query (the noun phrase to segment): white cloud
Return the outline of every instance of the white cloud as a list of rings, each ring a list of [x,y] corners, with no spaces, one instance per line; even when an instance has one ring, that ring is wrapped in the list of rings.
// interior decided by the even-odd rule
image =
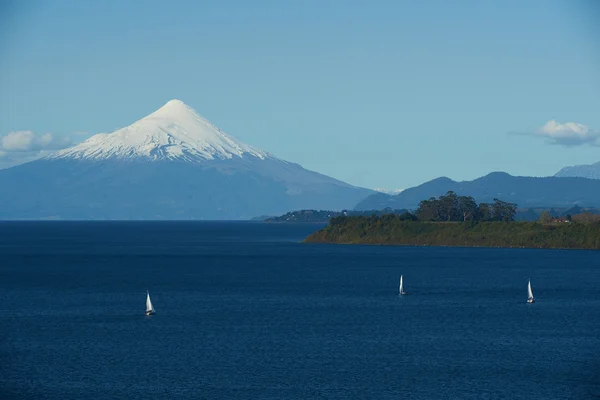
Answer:
[[[587,126],[579,123],[572,122],[560,123],[554,120],[550,120],[544,125],[536,131],[530,134],[534,136],[543,137],[547,139],[548,143],[558,145],[571,146],[586,145],[600,146],[600,131],[593,130]]]
[[[54,136],[50,133],[39,135],[31,131],[14,131],[0,137],[0,169],[32,161],[50,154],[54,151],[70,146],[74,143],[70,137],[62,136]]]
[[[0,137],[0,150],[7,152],[27,152],[41,150],[57,150],[69,146],[72,142],[69,138],[63,137],[55,138],[52,134],[48,133],[41,135],[37,135],[31,131],[14,131]]]

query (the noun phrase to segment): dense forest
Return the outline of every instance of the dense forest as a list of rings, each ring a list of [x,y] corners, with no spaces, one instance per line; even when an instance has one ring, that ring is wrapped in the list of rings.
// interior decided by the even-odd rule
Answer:
[[[541,216],[549,214],[553,218],[563,218],[570,219],[570,215],[583,214],[600,214],[600,208],[584,208],[577,206],[565,208],[556,207],[546,208],[542,207],[526,208],[517,208],[517,204],[505,202],[495,199],[490,203],[476,203],[472,196],[458,196],[453,192],[449,192],[444,196],[421,201],[418,208],[410,212],[414,217],[410,218],[426,221],[492,221],[496,220],[509,221],[534,221],[539,220]],[[344,210],[340,211],[324,210],[304,210],[292,211],[280,216],[261,216],[252,219],[259,221],[284,223],[293,222],[327,223],[332,218],[340,216],[365,216],[395,214],[399,215],[409,212],[409,210],[387,208],[380,210]]]
[[[492,203],[476,204],[471,198],[458,196],[451,191],[444,196],[422,201],[415,213],[404,213],[399,215],[367,216],[356,217],[340,216],[331,219],[330,224],[325,228],[309,236],[305,241],[315,243],[372,244],[399,245],[464,246],[554,248],[600,249],[600,216],[588,213],[560,218],[555,218],[547,212],[541,214],[539,222],[514,222],[516,205],[497,200]]]
[[[421,201],[418,208],[415,213],[416,219],[423,221],[477,221],[512,221],[515,219],[517,204],[510,203],[495,199],[493,203],[483,203],[477,204],[473,198],[469,196],[459,196],[450,190],[446,195]]]

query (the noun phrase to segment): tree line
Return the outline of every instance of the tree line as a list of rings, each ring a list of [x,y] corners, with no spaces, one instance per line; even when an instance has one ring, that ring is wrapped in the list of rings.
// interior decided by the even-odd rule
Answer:
[[[508,223],[496,221],[471,223],[452,223],[413,221],[401,218],[401,216],[389,214],[381,217],[376,216],[366,217],[341,217],[333,218],[327,227],[312,234],[304,240],[308,242],[321,243],[435,246],[466,246],[503,247],[600,249],[600,223],[568,223],[546,224],[538,222],[516,222]]]
[[[471,221],[475,222],[492,221],[514,221],[516,212],[517,204],[502,201],[494,198],[493,203],[481,203],[477,204],[472,196],[459,196],[454,191],[449,191],[445,194],[437,198],[433,197],[427,200],[420,201],[418,208],[414,214],[417,219],[423,221]]]

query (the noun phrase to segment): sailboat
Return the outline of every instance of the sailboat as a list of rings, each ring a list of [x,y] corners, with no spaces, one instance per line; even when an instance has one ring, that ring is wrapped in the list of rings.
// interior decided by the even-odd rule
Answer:
[[[530,280],[529,279],[528,286],[528,298],[527,302],[530,303],[534,303],[535,299],[534,299],[532,291],[531,284]]]
[[[399,289],[399,295],[403,295],[406,294],[406,293],[403,288],[403,277],[402,274],[400,278]]]
[[[152,304],[150,298],[148,290],[147,293],[146,306],[146,310],[145,314],[148,315],[156,314]]]

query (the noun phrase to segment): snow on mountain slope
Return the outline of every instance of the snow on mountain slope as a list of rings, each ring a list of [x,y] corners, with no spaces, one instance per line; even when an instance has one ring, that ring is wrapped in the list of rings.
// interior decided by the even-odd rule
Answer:
[[[596,163],[588,165],[582,165],[568,166],[563,168],[554,175],[556,177],[579,177],[591,179],[600,179],[600,162],[596,162]]]
[[[155,112],[127,127],[110,134],[98,134],[75,146],[58,152],[51,156],[0,171],[0,187],[11,188],[0,192],[0,219],[41,218],[84,219],[247,219],[259,215],[279,215],[297,209],[317,209],[336,210],[350,208],[373,192],[357,187],[286,161],[237,140],[220,130],[181,101],[172,100]]]
[[[114,159],[131,159],[140,158],[148,160],[181,160],[193,162],[200,162],[217,159],[226,160],[234,158],[242,158],[247,156],[263,160],[267,158],[275,159],[275,157],[261,150],[245,144],[222,131],[180,100],[171,100],[158,110],[129,126],[108,134],[104,133],[98,134],[75,146],[65,149],[47,157],[48,160],[59,159],[99,160]]]

